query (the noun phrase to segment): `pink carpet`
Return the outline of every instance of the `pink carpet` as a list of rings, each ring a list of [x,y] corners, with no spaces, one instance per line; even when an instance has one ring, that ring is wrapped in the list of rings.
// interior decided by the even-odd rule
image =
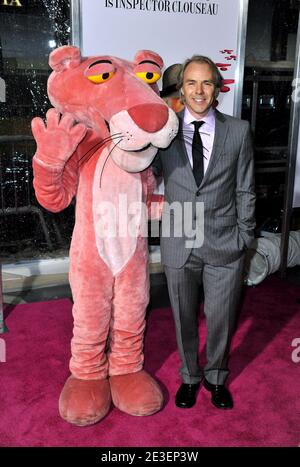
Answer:
[[[177,409],[174,404],[174,395],[180,383],[178,372],[179,362],[176,349],[174,326],[170,309],[155,309],[149,313],[145,349],[146,369],[159,380],[165,395],[165,406],[160,413],[145,418],[131,417],[112,407],[107,417],[98,424],[91,427],[81,428],[72,426],[61,420],[58,414],[57,403],[60,392],[68,373],[69,347],[72,325],[70,300],[61,300],[15,306],[8,309],[6,322],[10,332],[1,336],[6,342],[7,358],[6,363],[0,363],[0,446],[47,446],[160,447],[249,446],[298,446],[300,442],[300,363],[293,363],[291,356],[293,339],[300,337],[300,305],[296,302],[300,297],[300,288],[272,276],[255,288],[246,289],[239,325],[233,343],[229,384],[234,397],[235,407],[233,411],[220,411],[210,404],[210,395],[202,388],[198,396],[197,405],[189,410]],[[203,361],[204,324],[201,320],[201,360]]]

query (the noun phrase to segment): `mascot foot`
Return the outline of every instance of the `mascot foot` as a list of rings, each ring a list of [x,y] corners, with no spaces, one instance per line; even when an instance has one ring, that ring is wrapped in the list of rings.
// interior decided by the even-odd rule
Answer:
[[[71,375],[66,382],[59,399],[59,412],[62,418],[68,422],[80,426],[85,426],[94,424],[101,420],[108,412],[111,404],[111,399],[110,388],[108,380],[86,380],[78,379]]]
[[[163,395],[158,385],[152,377],[144,371],[138,371],[140,372],[128,374],[111,376],[109,379],[111,391],[112,399],[115,406],[122,411],[128,414],[136,416],[144,416],[151,415],[157,412],[162,408],[163,400]]]

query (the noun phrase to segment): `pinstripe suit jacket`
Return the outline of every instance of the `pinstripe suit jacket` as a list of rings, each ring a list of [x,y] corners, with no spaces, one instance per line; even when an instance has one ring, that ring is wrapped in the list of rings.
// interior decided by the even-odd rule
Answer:
[[[196,236],[201,228],[203,235],[203,243],[199,251],[204,261],[213,265],[223,265],[236,260],[242,255],[245,248],[250,245],[254,235],[253,230],[255,226],[254,213],[255,209],[254,168],[252,142],[249,123],[216,111],[215,137],[210,161],[201,185],[197,187],[186,151],[182,129],[183,111],[179,115],[179,133],[168,148],[159,151],[153,163],[153,171],[155,175],[163,174],[165,189],[165,201],[162,216],[162,224],[167,226],[170,221],[170,233],[168,228],[163,231],[161,237],[161,247],[162,263],[168,267],[181,268],[187,260],[192,249],[197,246],[195,242]],[[200,206],[204,208],[204,226],[201,220],[201,211]],[[178,203],[182,208],[182,220],[178,214]],[[182,234],[178,230],[178,222],[182,224]],[[187,218],[191,214],[191,223]],[[186,210],[182,206],[188,206]],[[174,233],[174,225],[177,229]]]

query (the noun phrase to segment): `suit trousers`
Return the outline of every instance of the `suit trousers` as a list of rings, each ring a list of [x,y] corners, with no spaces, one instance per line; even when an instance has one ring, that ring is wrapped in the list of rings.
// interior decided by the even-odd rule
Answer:
[[[177,344],[181,360],[180,373],[183,383],[192,384],[200,382],[205,377],[211,384],[224,384],[229,372],[227,367],[230,345],[235,326],[243,279],[244,253],[237,261],[221,266],[213,266],[202,261],[200,254],[200,249],[194,249],[190,255],[187,261],[182,268],[172,268],[165,266],[169,294],[175,322]],[[199,364],[199,344],[198,327],[200,288],[201,284],[203,286],[204,298],[204,309],[207,335],[206,342],[206,365],[203,370]]]

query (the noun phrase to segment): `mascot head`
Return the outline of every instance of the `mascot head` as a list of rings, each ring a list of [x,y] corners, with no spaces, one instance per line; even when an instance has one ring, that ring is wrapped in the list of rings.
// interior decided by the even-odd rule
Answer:
[[[55,50],[50,54],[49,63],[53,70],[48,81],[48,95],[53,106],[62,113],[71,113],[77,122],[81,122],[94,131],[104,143],[109,144],[111,157],[120,168],[130,172],[137,172],[143,170],[150,165],[156,153],[158,148],[166,148],[175,136],[178,129],[178,121],[176,115],[164,102],[159,96],[157,82],[161,76],[163,64],[161,57],[154,52],[146,50],[139,51],[132,62],[106,55],[82,58],[78,47],[64,46]]]

